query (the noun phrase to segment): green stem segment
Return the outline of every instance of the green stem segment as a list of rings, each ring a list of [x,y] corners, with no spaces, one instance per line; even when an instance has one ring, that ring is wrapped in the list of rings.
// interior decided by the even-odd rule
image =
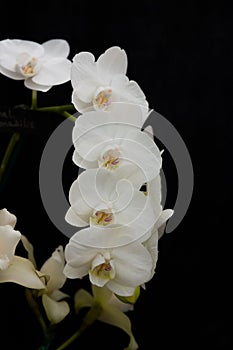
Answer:
[[[46,112],[54,112],[59,113],[65,111],[75,111],[74,106],[71,104],[65,104],[67,105],[54,106],[44,107],[36,108],[37,111]]]
[[[11,156],[13,152],[16,145],[20,138],[20,136],[19,132],[14,132],[12,136],[11,137],[4,155],[0,166],[0,182],[2,181],[3,177],[4,174],[9,162]]]
[[[87,313],[84,318],[82,323],[79,329],[69,338],[61,345],[55,350],[62,350],[66,348],[75,341],[78,337],[82,335],[83,332],[97,320],[102,310],[100,305],[96,303],[91,308]]]
[[[66,111],[64,111],[60,113],[61,115],[70,120],[74,122],[76,121],[76,118],[72,115]]]
[[[44,112],[57,113],[74,122],[76,121],[76,117],[75,117],[67,111],[74,111],[74,109],[73,105],[69,104],[66,105],[56,106],[45,107],[37,108],[36,109],[37,111]]]
[[[36,90],[32,90],[32,100],[31,109],[37,109],[37,91]]]

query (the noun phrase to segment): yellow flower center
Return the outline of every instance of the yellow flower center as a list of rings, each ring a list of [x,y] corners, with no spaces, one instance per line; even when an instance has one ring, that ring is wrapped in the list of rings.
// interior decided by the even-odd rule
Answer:
[[[100,166],[108,169],[113,170],[119,166],[120,158],[120,153],[118,149],[116,148],[108,150],[103,154],[99,163],[100,163]]]
[[[31,75],[35,73],[35,71],[36,59],[34,58],[32,58],[31,61],[29,61],[25,66],[21,66],[23,67],[21,68],[24,74],[27,75]]]
[[[111,224],[113,220],[113,216],[112,212],[101,210],[97,210],[91,217],[91,223],[95,225],[107,226],[107,225]]]
[[[115,273],[111,265],[110,261],[106,259],[105,262],[95,267],[92,271],[93,274],[103,279],[108,279],[106,280],[113,279],[115,277]]]
[[[31,77],[35,74],[36,70],[37,59],[34,57],[32,57],[26,53],[21,53],[23,54],[18,55],[17,60],[17,67],[20,73],[26,77]]]
[[[94,98],[93,101],[94,108],[97,110],[106,110],[109,106],[111,103],[112,90],[111,88],[107,88],[98,92],[98,90],[97,89],[97,93]]]

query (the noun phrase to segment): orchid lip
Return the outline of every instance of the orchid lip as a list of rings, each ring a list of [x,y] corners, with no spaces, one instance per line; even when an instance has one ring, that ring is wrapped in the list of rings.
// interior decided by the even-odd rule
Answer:
[[[28,53],[22,53],[18,55],[16,59],[16,68],[20,74],[21,73],[23,76],[27,77],[31,77],[35,75],[38,67],[37,66],[37,60],[35,57],[31,57]]]
[[[97,276],[102,279],[107,280],[113,279],[115,276],[115,272],[113,267],[111,263],[111,259],[109,258],[110,259],[105,258],[105,261],[102,263],[94,267],[91,271],[91,273],[97,277]]]
[[[114,148],[108,149],[108,150],[104,152],[100,158],[99,165],[104,168],[106,168],[110,170],[113,170],[120,166],[120,156],[121,154],[118,147],[116,147]]]
[[[96,93],[93,99],[93,105],[96,110],[100,110],[104,111],[107,110],[111,103],[112,93],[112,89],[110,88],[100,88],[98,89],[97,89]]]
[[[108,210],[98,210],[94,212],[90,219],[91,223],[95,225],[102,226],[106,226],[112,223],[114,219],[114,217],[112,212]]]

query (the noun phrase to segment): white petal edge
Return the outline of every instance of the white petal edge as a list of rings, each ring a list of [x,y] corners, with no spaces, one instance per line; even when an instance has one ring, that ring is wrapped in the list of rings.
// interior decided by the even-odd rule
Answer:
[[[94,55],[89,52],[80,52],[73,57],[73,64],[71,70],[71,83],[74,89],[79,85],[80,81],[87,79],[95,80],[96,81],[98,80],[96,67]]]
[[[45,294],[43,295],[42,296],[42,302],[48,318],[51,323],[52,324],[56,324],[60,322],[69,314],[70,310],[68,303],[65,301],[59,301],[59,302],[54,300]]]
[[[9,40],[11,39],[7,39],[0,41],[0,64],[6,69],[13,72],[15,71],[16,59],[18,55],[25,52],[26,53],[33,57],[37,58],[43,56],[44,52],[44,51],[43,47],[39,44],[35,42],[26,40],[15,39]]]
[[[45,59],[49,58],[60,57],[67,58],[70,52],[70,48],[68,43],[66,40],[62,39],[51,39],[53,40],[49,40],[43,43],[42,46],[44,49],[44,57]]]
[[[6,208],[4,208],[0,210],[0,226],[9,225],[13,227],[11,228],[14,228],[16,224],[17,220],[16,216],[8,211]]]
[[[114,76],[114,75],[118,74],[122,74],[125,75],[127,70],[127,63],[128,65],[126,52],[124,50],[117,46],[113,46],[105,51],[104,53],[100,55],[96,63],[98,72],[99,75],[105,84],[109,84]]]
[[[0,255],[7,256],[10,261],[13,257],[15,253],[15,250],[17,245],[20,240],[21,234],[19,231],[14,230],[12,226],[10,225],[3,225],[5,226],[0,226]]]
[[[0,64],[0,73],[1,73],[7,77],[15,80],[23,80],[26,78],[23,75],[17,72],[8,70],[2,66]]]
[[[40,85],[50,86],[59,85],[69,81],[70,79],[70,75],[71,63],[68,59],[64,58],[54,58],[43,64],[43,65],[38,73],[31,78],[34,83]]]
[[[44,274],[49,276],[49,279],[47,285],[48,293],[50,293],[57,289],[60,289],[64,284],[66,280],[66,277],[63,272],[64,267],[64,263],[63,261],[59,261],[52,256],[50,258],[46,260],[42,267],[41,266],[40,272]]]
[[[40,279],[32,263],[27,259],[18,256],[14,256],[8,269],[3,271],[0,271],[0,283],[6,282],[10,282],[18,284],[28,288],[37,289],[45,289],[45,286]]]
[[[39,91],[46,92],[50,89],[52,88],[52,84],[51,86],[42,85],[34,83],[30,77],[28,80],[27,78],[24,82],[25,87],[30,88],[28,89]]]

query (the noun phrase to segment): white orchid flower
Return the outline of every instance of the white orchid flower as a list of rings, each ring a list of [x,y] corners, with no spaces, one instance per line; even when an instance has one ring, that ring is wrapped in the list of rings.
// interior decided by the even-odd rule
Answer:
[[[59,245],[52,254],[50,258],[48,258],[42,266],[39,272],[41,276],[45,279],[46,283],[46,288],[40,294],[42,297],[42,302],[47,316],[51,324],[56,324],[63,320],[69,312],[70,310],[68,303],[62,299],[69,297],[69,296],[58,289],[62,288],[66,280],[66,277],[63,272],[64,266],[65,264],[63,247]],[[28,254],[28,257],[35,267],[36,265],[36,261],[34,255],[34,247],[27,238],[27,237],[22,235],[21,238],[24,247]]]
[[[140,130],[139,125],[141,116],[140,111],[137,106],[123,104],[115,105],[114,111],[108,112],[94,111],[85,113],[78,118],[73,129],[72,138],[75,149],[73,160],[80,168],[95,168],[102,167],[113,171],[123,165],[133,165],[138,167],[138,171],[144,174],[147,182],[157,176],[162,165],[162,160],[161,153],[154,141],[144,132]]]
[[[117,245],[125,244],[134,241],[145,234],[154,224],[160,215],[162,207],[158,206],[156,212],[152,206],[150,198],[146,196],[140,190],[141,184],[135,188],[134,184],[131,180],[134,176],[133,172],[127,173],[128,168],[126,165],[124,172],[116,170],[114,173],[106,169],[89,169],[82,172],[70,187],[69,198],[71,206],[68,210],[65,217],[66,221],[72,225],[79,227],[84,227],[89,225],[106,229],[105,235],[110,235],[114,238]],[[91,239],[91,244],[93,244],[93,237]],[[125,232],[128,227],[128,233]]]
[[[130,342],[125,350],[134,350],[138,349],[138,345],[133,335],[131,327],[131,322],[129,318],[124,312],[133,311],[133,305],[121,302],[114,294],[105,287],[100,288],[92,285],[92,289],[93,297],[90,293],[83,289],[81,289],[76,292],[74,297],[75,309],[78,313],[78,310],[84,307],[91,307],[96,303],[101,306],[101,311],[98,320],[119,328],[128,334],[130,338]]]
[[[81,278],[88,275],[92,284],[101,287],[105,286],[118,295],[123,296],[129,296],[134,294],[134,288],[148,281],[151,275],[152,259],[148,251],[142,244],[137,242],[119,246],[113,246],[116,242],[114,238],[110,235],[100,234],[106,229],[96,229],[91,227],[81,230],[73,235],[70,240],[65,249],[65,254],[66,264],[64,270],[64,274],[70,279]],[[106,246],[111,246],[112,240],[112,248],[106,248]],[[89,247],[88,242],[94,245]]]
[[[0,211],[0,283],[7,282],[11,282],[16,283],[28,288],[37,289],[44,289],[45,286],[40,279],[38,274],[33,265],[29,260],[19,256],[16,256],[15,253],[16,247],[19,242],[21,237],[21,233],[13,229],[16,223],[16,217],[10,213],[5,208]]]
[[[35,42],[31,41],[15,39],[12,40],[8,39],[0,41],[0,72],[7,77],[17,80],[23,80],[26,87],[30,89],[47,92],[52,86],[62,84],[70,80],[71,62],[67,58],[69,54],[69,45],[64,39],[55,39],[47,41],[41,45]]]
[[[46,285],[46,289],[42,295],[42,302],[47,316],[50,322],[53,324],[59,323],[61,321],[66,317],[70,310],[68,303],[64,300],[61,300],[69,296],[58,289],[62,288],[66,280],[66,277],[63,272],[64,267],[65,263],[64,256],[63,247],[59,245],[52,254],[50,258],[46,260],[42,267],[41,266],[40,272],[48,277],[48,281]]]
[[[117,46],[113,46],[105,51],[96,62],[94,56],[89,52],[80,52],[74,56],[71,72],[71,81],[73,88],[72,101],[76,109],[81,113],[91,110],[110,110],[113,102],[130,102],[148,109],[148,103],[143,92],[137,83],[126,76],[127,66],[127,56],[124,50]]]

